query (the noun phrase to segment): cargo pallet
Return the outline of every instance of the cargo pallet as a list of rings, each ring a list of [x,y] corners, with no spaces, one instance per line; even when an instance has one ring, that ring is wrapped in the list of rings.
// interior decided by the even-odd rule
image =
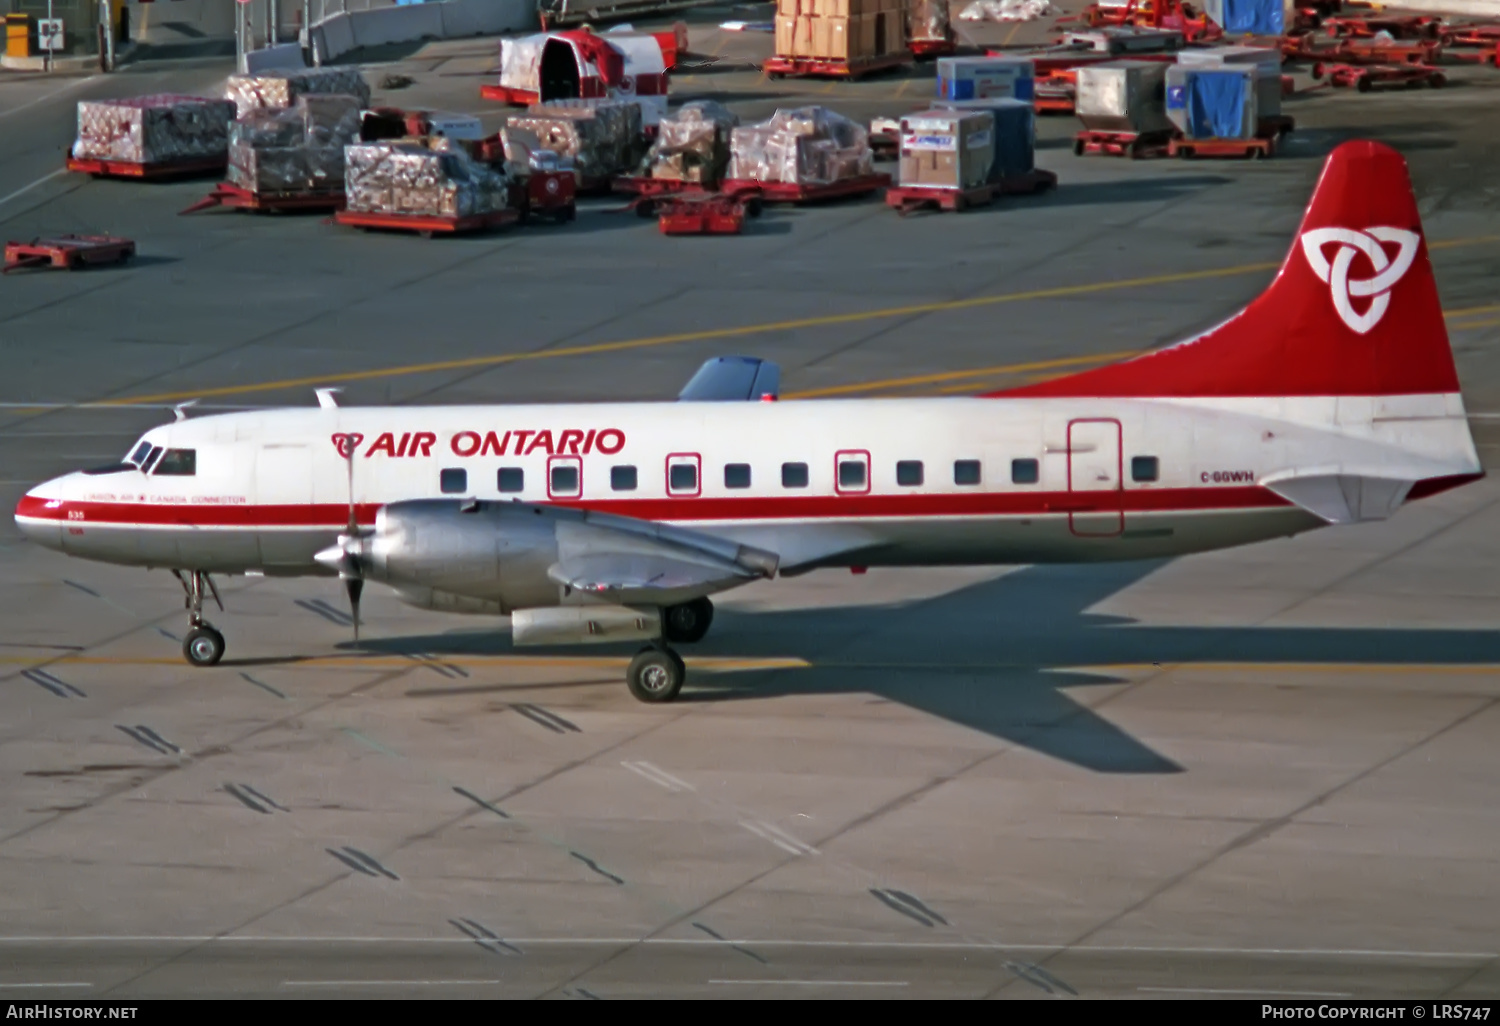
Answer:
[[[88,174],[97,178],[107,177],[146,180],[160,180],[224,172],[228,165],[227,153],[222,156],[197,160],[154,163],[141,163],[69,156],[65,164],[67,171]]]
[[[914,59],[919,60],[924,60],[953,55],[957,53],[957,45],[955,39],[951,37],[942,39],[909,39],[908,44]]]
[[[1167,155],[1172,137],[1171,130],[1142,133],[1084,130],[1075,135],[1074,150],[1076,155],[1094,154],[1112,156],[1122,156],[1137,159]]]
[[[899,67],[911,62],[912,56],[909,51],[877,58],[871,58],[854,61],[814,58],[790,57],[779,55],[768,58],[761,66],[771,80],[778,80],[787,77],[828,77],[856,79],[884,70]]]
[[[1335,37],[1348,38],[1372,38],[1382,31],[1389,33],[1393,39],[1434,39],[1439,37],[1443,23],[1441,18],[1426,16],[1378,16],[1374,17],[1337,16],[1320,19],[1320,27],[1331,32]]]
[[[678,180],[628,176],[614,179],[611,186],[614,192],[629,195],[652,196],[687,193],[698,194],[714,191],[717,185]]]
[[[109,236],[79,236],[70,234],[54,237],[33,239],[29,242],[8,242],[5,247],[3,273],[21,269],[47,266],[72,270],[91,265],[123,263],[136,253],[136,246],[133,240]]]
[[[921,186],[893,185],[885,191],[885,204],[897,210],[901,217],[924,208],[955,212],[991,204],[997,196],[1011,194],[1029,194],[1045,191],[1057,185],[1056,173],[1040,169],[1029,172],[967,189]]]
[[[513,224],[519,220],[519,211],[508,208],[500,211],[462,217],[455,217],[342,210],[336,212],[332,220],[336,223],[368,230],[377,229],[414,232],[425,238],[431,238],[439,234],[449,235],[473,233]]]
[[[184,215],[218,206],[260,212],[278,212],[302,210],[336,211],[343,208],[346,196],[342,190],[327,190],[298,192],[256,193],[239,186],[226,182],[217,184],[212,192],[180,212]]]
[[[664,235],[708,234],[712,235],[741,234],[745,217],[758,217],[761,211],[759,198],[733,193],[692,194],[682,193],[653,199],[636,209],[648,209],[657,216],[659,231]]]
[[[514,89],[498,85],[482,85],[480,89],[481,98],[499,102],[514,106],[528,106],[540,102],[539,94],[531,91]]]
[[[1439,69],[1425,65],[1398,64],[1390,65],[1356,65],[1339,64],[1325,65],[1321,63],[1315,64],[1310,73],[1316,81],[1326,78],[1331,87],[1346,88],[1352,86],[1360,92],[1370,92],[1376,85],[1398,86],[1409,88],[1419,87],[1424,84],[1432,88],[1442,88],[1446,83],[1446,77]]]
[[[758,197],[765,203],[814,203],[846,197],[865,195],[891,185],[891,176],[883,173],[875,173],[825,184],[807,185],[739,179],[726,179],[721,186],[725,193]]]
[[[1271,156],[1275,152],[1276,136],[1267,138],[1257,137],[1245,139],[1190,139],[1173,137],[1168,144],[1168,155],[1172,157],[1194,158],[1201,157],[1223,157],[1247,159],[1258,159]]]

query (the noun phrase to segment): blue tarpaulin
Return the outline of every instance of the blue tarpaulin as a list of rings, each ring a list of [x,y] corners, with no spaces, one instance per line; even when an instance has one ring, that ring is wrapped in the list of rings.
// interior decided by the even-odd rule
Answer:
[[[1248,80],[1242,70],[1226,71],[1194,70],[1187,82],[1189,124],[1193,138],[1239,138],[1243,134],[1245,121],[1245,106],[1250,98],[1247,89]]]
[[[1278,36],[1284,32],[1284,11],[1283,0],[1219,0],[1207,6],[1207,14],[1230,34],[1248,34]]]

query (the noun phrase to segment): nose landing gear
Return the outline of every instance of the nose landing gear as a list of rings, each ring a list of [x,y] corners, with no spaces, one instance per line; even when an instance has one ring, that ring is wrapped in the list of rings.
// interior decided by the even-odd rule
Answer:
[[[174,574],[182,585],[186,596],[185,606],[189,611],[190,629],[183,642],[183,653],[188,663],[195,666],[210,666],[219,662],[224,652],[225,642],[223,635],[202,617],[203,594],[208,591],[223,612],[223,604],[209,574],[201,571],[181,571],[173,570]]]

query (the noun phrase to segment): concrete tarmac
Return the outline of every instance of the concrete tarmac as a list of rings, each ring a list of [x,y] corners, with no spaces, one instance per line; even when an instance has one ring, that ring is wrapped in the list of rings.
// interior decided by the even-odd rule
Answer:
[[[1367,524],[1162,564],[815,574],[726,594],[710,637],[687,652],[689,687],[666,708],[635,703],[620,681],[629,650],[512,651],[503,623],[417,612],[370,588],[358,647],[335,581],[222,581],[226,662],[200,671],[181,662],[182,594],[171,576],[71,561],[0,534],[0,995],[6,998],[267,997],[1493,997],[1500,988],[1494,778],[1500,767],[1500,487],[1485,480]],[[1059,191],[960,216],[900,218],[874,201],[770,212],[740,239],[670,239],[591,200],[573,225],[451,240],[355,233],[309,218],[177,213],[210,186],[105,182],[56,174],[81,96],[212,89],[225,61],[143,63],[112,77],[0,80],[0,220],[7,237],[106,229],[137,238],[141,259],[124,269],[6,276],[0,288],[0,500],[56,473],[116,458],[173,403],[312,404],[314,384],[346,381],[345,403],[670,398],[706,357],[744,351],[781,361],[791,395],[966,393],[1023,381],[1167,342],[1228,316],[1275,273],[1328,149],[1351,136],[1390,140],[1411,163],[1481,455],[1492,465],[1500,395],[1496,186],[1500,74],[1458,68],[1454,88],[1375,95],[1316,91],[1288,103],[1299,124],[1284,155],[1258,163],[1117,162],[1071,155],[1071,120],[1043,120],[1039,163],[1059,173]],[[675,81],[675,96],[717,95],[753,118],[780,104],[820,102],[862,117],[909,110],[931,81],[897,76],[851,85],[765,81],[727,60]],[[416,80],[376,100],[475,111],[486,42],[435,44],[371,70]],[[695,49],[768,46],[695,27]]]

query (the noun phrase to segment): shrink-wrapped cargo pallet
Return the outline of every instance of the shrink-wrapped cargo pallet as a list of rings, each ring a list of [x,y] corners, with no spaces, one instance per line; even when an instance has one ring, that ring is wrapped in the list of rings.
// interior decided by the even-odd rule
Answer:
[[[901,120],[899,182],[901,186],[964,190],[976,188],[988,182],[994,158],[994,119],[990,112],[983,110],[948,110],[937,109],[905,116]]]
[[[956,101],[1008,97],[1023,100],[1033,100],[1035,92],[1035,74],[1033,62],[1029,59],[1008,57],[950,57],[937,60],[937,95],[939,99]]]
[[[344,148],[360,139],[361,105],[356,96],[302,95],[291,109],[282,110],[265,108],[250,110],[230,127],[228,179],[230,183],[255,194],[342,190],[344,182]]]
[[[351,145],[345,148],[345,178],[346,210],[361,213],[434,217],[455,219],[493,213],[509,206],[508,180],[504,174],[469,158],[459,145],[441,137]]]
[[[714,101],[695,101],[686,104],[674,114],[661,120],[657,138],[646,158],[643,169],[647,177],[697,183],[713,183],[723,178],[729,161],[731,132],[739,122],[738,116]]]
[[[116,100],[80,101],[78,105],[78,131],[71,155],[76,158],[146,165],[189,163],[226,157],[230,125],[234,118],[234,106],[230,101],[170,94],[159,94]]]
[[[938,109],[964,111],[988,111],[994,120],[994,159],[991,166],[989,180],[996,183],[1029,174],[1035,169],[1035,114],[1032,103],[1007,97],[987,100],[939,101],[936,105]]]
[[[1146,135],[1171,131],[1173,124],[1167,115],[1165,103],[1165,83],[1168,65],[1156,62],[1122,60],[1080,67],[1077,72],[1075,111],[1085,128],[1091,131]]]
[[[1188,139],[1253,139],[1258,129],[1256,70],[1253,65],[1227,65],[1212,69],[1170,64],[1166,74],[1166,111],[1175,127]]]
[[[761,125],[736,127],[731,132],[731,155],[726,177],[730,179],[803,185],[824,185],[873,174],[873,156],[865,128],[825,108],[809,107],[779,111]]]
[[[907,49],[906,0],[778,0],[775,28],[775,52],[778,57],[851,62],[876,59],[902,53]]]
[[[606,178],[631,172],[637,166],[645,148],[640,105],[630,101],[571,99],[533,105],[525,114],[514,115],[507,119],[507,126],[535,134],[542,148],[571,161],[580,178]]]
[[[236,104],[239,118],[251,110],[263,108],[283,109],[292,107],[300,95],[344,95],[356,97],[361,106],[368,106],[371,94],[369,86],[355,67],[328,67],[324,68],[294,69],[230,75],[226,88],[226,96]]]
[[[909,0],[907,11],[907,35],[909,40],[942,41],[949,37],[951,30],[947,0]]]

